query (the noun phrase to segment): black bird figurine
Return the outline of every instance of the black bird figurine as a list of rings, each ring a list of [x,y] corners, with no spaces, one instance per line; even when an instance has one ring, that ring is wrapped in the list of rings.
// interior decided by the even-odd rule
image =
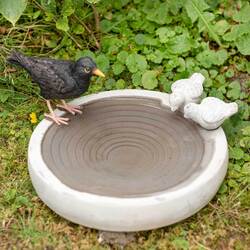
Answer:
[[[7,60],[9,63],[21,66],[28,71],[33,81],[39,85],[41,91],[41,95],[45,98],[50,113],[44,116],[53,120],[57,124],[68,124],[69,118],[61,117],[56,116],[51,106],[50,99],[62,99],[62,104],[56,106],[66,110],[72,114],[78,113],[82,113],[79,106],[71,105],[67,104],[64,99],[78,97],[87,90],[90,84],[90,79],[92,75],[95,75],[105,77],[105,76],[97,67],[94,61],[89,57],[83,57],[76,61],[49,59],[47,58],[31,57],[26,56],[19,52],[13,51],[10,55]]]

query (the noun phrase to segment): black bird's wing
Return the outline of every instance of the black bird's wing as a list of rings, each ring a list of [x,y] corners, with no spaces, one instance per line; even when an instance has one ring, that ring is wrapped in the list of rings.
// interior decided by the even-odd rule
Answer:
[[[27,70],[31,76],[34,82],[35,82],[40,86],[41,90],[41,94],[46,98],[62,98],[64,93],[70,92],[72,90],[76,87],[76,83],[72,76],[71,71],[72,67],[74,63],[73,61],[59,60],[26,56],[18,52],[14,51],[8,59],[9,62],[21,66]]]
[[[71,75],[69,62],[61,61],[48,60],[44,61],[40,61],[40,60],[35,58],[31,58],[34,62],[35,65],[33,70],[30,71],[31,76],[33,80],[39,84],[42,89],[46,89],[47,91],[51,90],[52,91],[57,91],[63,94],[64,93],[71,91],[75,86],[75,81]]]

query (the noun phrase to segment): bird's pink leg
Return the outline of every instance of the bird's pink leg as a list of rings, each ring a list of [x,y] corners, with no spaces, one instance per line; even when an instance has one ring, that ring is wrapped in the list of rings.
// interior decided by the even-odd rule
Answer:
[[[49,118],[54,121],[57,125],[59,125],[63,124],[68,125],[69,118],[62,117],[56,116],[51,106],[50,100],[46,100],[47,105],[50,112],[50,114],[45,113],[45,115],[44,113],[45,117]]]
[[[68,104],[63,100],[62,99],[62,104],[59,104],[56,106],[65,110],[74,115],[77,113],[82,114],[81,107],[76,105]]]

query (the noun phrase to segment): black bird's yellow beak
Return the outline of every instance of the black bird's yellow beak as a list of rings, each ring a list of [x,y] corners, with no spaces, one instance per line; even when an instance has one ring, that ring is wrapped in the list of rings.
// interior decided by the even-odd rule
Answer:
[[[104,77],[105,77],[104,73],[100,70],[96,68],[96,69],[93,70],[92,73],[97,76]]]

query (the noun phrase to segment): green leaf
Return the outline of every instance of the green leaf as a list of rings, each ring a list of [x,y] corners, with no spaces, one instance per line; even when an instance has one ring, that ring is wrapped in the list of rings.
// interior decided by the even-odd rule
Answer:
[[[117,57],[118,61],[119,61],[123,64],[125,64],[127,58],[129,54],[127,53],[129,52],[123,51],[122,51],[118,53]]]
[[[139,34],[135,36],[135,42],[139,45],[143,45],[143,44],[147,45],[156,46],[158,45],[158,40],[155,39],[151,36],[149,35]]]
[[[231,68],[227,70],[225,74],[226,77],[228,78],[232,78],[234,75],[234,70]]]
[[[0,103],[5,103],[9,98],[10,97],[12,96],[12,93],[6,89],[8,91],[5,91],[5,89],[1,89],[0,92]]]
[[[101,40],[102,46],[102,51],[108,54],[109,55],[113,56],[113,55],[118,53],[120,51],[119,48],[122,47],[123,43],[123,41],[122,40],[115,37],[105,37]]]
[[[243,137],[240,141],[240,146],[244,148],[250,149],[250,136],[248,137]]]
[[[215,15],[213,13],[207,12],[203,12],[203,15],[205,19],[208,23],[214,20],[215,19]],[[203,20],[200,18],[199,17],[198,26],[199,32],[201,32],[205,30],[206,30],[207,27]]]
[[[229,153],[230,160],[231,159],[233,159],[238,160],[243,158],[244,156],[244,152],[241,148],[235,147],[234,148],[230,148]]]
[[[124,89],[126,86],[126,84],[124,80],[123,79],[119,79],[116,83],[116,89]]]
[[[209,68],[213,65],[220,65],[224,64],[224,63],[227,59],[228,58],[228,54],[226,50],[222,49],[223,50],[216,51],[210,50],[206,50],[198,54],[196,58],[203,67]]]
[[[244,55],[250,55],[250,33],[247,34],[242,36],[238,39],[237,38],[236,45],[240,53]]]
[[[56,12],[56,0],[41,0],[41,5],[45,10],[46,12],[53,13],[55,14]]]
[[[144,4],[143,2],[142,11],[146,14],[150,14],[151,11],[152,13],[152,9],[157,9],[159,7],[160,1],[158,0],[153,0],[155,1],[149,0],[145,0]]]
[[[241,91],[237,89],[232,89],[227,92],[227,97],[232,100],[236,100],[240,98]]]
[[[123,7],[131,0],[117,0],[113,2],[114,9],[115,8],[119,10],[123,8],[121,7]]]
[[[173,57],[165,64],[165,67],[168,72],[171,71],[179,65],[179,61],[177,56]]]
[[[95,60],[96,63],[98,67],[99,68],[103,71],[106,72],[108,71],[110,63],[108,57],[106,55],[102,54],[101,54],[97,56]]]
[[[135,42],[139,45],[143,45],[145,41],[145,35],[143,34],[137,34],[135,37]]]
[[[187,0],[185,5],[188,15],[192,21],[194,23],[198,18],[199,17],[202,22],[203,22],[209,33],[214,40],[218,45],[222,45],[218,36],[215,32],[212,26],[208,20],[207,20],[205,15],[204,15],[203,11],[209,8],[209,7],[205,2],[204,0]]]
[[[187,58],[186,58],[185,62],[187,70],[189,71],[187,72],[193,73],[194,70],[195,72],[195,68],[198,63],[197,62],[193,57],[189,57]]]
[[[182,1],[169,1],[168,4],[170,12],[174,15],[178,15],[177,14],[182,7],[183,5]]]
[[[163,24],[167,24],[171,23],[173,17],[170,15],[168,15],[168,3],[166,2],[164,3],[157,4],[157,6],[149,11],[147,17],[146,15],[146,19],[161,25]]]
[[[116,75],[117,75],[121,74],[124,70],[125,68],[123,64],[119,62],[115,62],[112,66],[113,73]]]
[[[237,188],[238,187],[238,183],[233,179],[230,179],[228,182],[229,187],[233,188]]]
[[[147,67],[147,62],[144,56],[134,53],[129,55],[126,60],[126,65],[131,73],[134,73],[138,71],[145,71]]]
[[[163,88],[164,91],[168,93],[172,92],[171,91],[171,89],[172,81],[171,83],[168,79],[168,75],[165,73],[162,74],[162,72],[158,78],[159,79],[159,83]]]
[[[166,80],[163,84],[163,88],[165,92],[170,93],[171,93],[171,83],[167,81]]]
[[[65,15],[64,17],[58,19],[56,23],[56,27],[59,31],[60,30],[67,32],[69,30],[68,19]]]
[[[138,72],[132,75],[132,81],[133,85],[137,87],[137,86],[141,86],[141,80],[142,76],[141,72]]]
[[[100,23],[100,28],[102,32],[107,33],[110,31],[111,31],[111,30],[113,26],[112,22],[106,19],[103,19]]]
[[[142,85],[145,89],[149,89],[151,90],[157,87],[158,85],[158,81],[156,77],[157,77],[157,73],[156,71],[148,70],[147,71],[146,70],[142,76],[142,80],[141,78],[142,84]]]
[[[186,65],[185,60],[181,57],[178,58],[179,64],[177,70],[179,72],[183,73],[185,71],[186,67]]]
[[[35,19],[36,19],[40,16],[41,12],[40,10],[35,12],[34,13],[32,18]]]
[[[152,53],[148,55],[147,54],[147,59],[157,64],[160,64],[162,62],[164,55],[161,51],[157,50]]]
[[[1,0],[0,3],[0,12],[7,20],[11,22],[14,27],[15,25],[15,24],[25,10],[27,4],[27,0],[17,0],[19,1],[13,0]]]
[[[15,189],[9,189],[8,191],[8,189],[3,193],[4,201],[5,201],[10,204],[11,203],[13,203],[15,199],[17,194],[17,190]]]
[[[113,78],[109,78],[105,83],[105,88],[106,90],[110,90],[113,89],[116,84],[116,82]]]
[[[179,237],[176,237],[172,242],[176,249],[188,250],[189,248],[189,242],[183,238]]]
[[[217,191],[221,194],[223,194],[227,192],[228,188],[226,184],[225,183],[221,183],[223,184],[221,185],[219,191]]]
[[[77,60],[81,57],[86,57],[86,56],[90,57],[95,60],[95,55],[92,51],[88,50],[84,50],[82,51],[78,50],[76,53],[75,58]]]
[[[160,45],[159,44],[159,43],[158,39],[156,39],[149,35],[146,35],[145,38],[145,45],[156,46]]]
[[[188,15],[192,21],[193,24],[196,20],[197,20],[199,16],[199,12],[201,12],[209,8],[209,7],[204,0],[187,0],[185,6],[186,10]]]
[[[51,48],[55,48],[57,45],[57,44],[56,40],[45,40],[45,43],[47,47]]]
[[[245,66],[244,64],[246,70],[249,75],[250,73],[250,62],[245,62]],[[249,85],[249,87],[250,87],[250,86]]]
[[[218,74],[218,71],[213,69],[212,68],[209,72],[211,78],[215,78]]]
[[[144,20],[140,20],[141,22],[141,27],[139,27],[147,33],[152,34],[156,31],[155,30],[156,26],[155,23]]]
[[[248,162],[244,164],[242,168],[242,172],[247,174],[250,175],[250,162]]]
[[[250,109],[249,105],[245,102],[238,101],[237,103],[239,104],[239,113],[242,118],[242,119],[247,120],[249,120],[250,118]]]
[[[80,24],[75,24],[72,28],[73,33],[78,34],[83,34],[85,32],[85,28]]]
[[[233,82],[229,84],[229,89],[231,89],[227,92],[227,96],[229,99],[236,100],[240,98],[241,91],[241,87],[239,82],[237,81],[233,81]]]
[[[246,136],[250,136],[250,125],[248,126],[246,126],[246,127],[242,129],[242,134]]]
[[[101,0],[87,0],[87,2],[89,2],[91,4],[95,4],[99,2]]]
[[[54,20],[54,16],[55,16],[53,13],[47,12],[45,14],[44,20],[47,22],[52,22]]]
[[[15,202],[15,206],[18,207],[26,206],[27,207],[31,207],[32,205],[32,204],[27,197],[23,196],[18,196],[17,198],[16,196]]]
[[[241,37],[242,35],[250,33],[250,23],[243,23],[245,24],[241,24],[232,26],[231,31],[227,33],[223,36],[223,39],[226,41],[235,41]]]
[[[191,38],[188,33],[184,33],[184,34],[170,38],[168,42],[167,43],[167,47],[172,54],[182,54],[191,50],[193,43],[192,39]]]
[[[62,15],[67,17],[73,14],[74,12],[74,6],[72,2],[72,0],[64,0],[63,3],[62,9],[61,12]]]
[[[246,3],[241,9],[240,11],[235,13],[233,16],[233,20],[234,20],[238,22],[249,22],[250,20],[250,7],[249,3]]]
[[[160,27],[162,28],[158,28],[156,31],[156,35],[158,35],[161,43],[166,43],[169,39],[169,38],[174,36],[175,34],[175,30],[174,32],[171,28],[167,27]]]
[[[221,20],[220,20],[217,22],[216,23],[214,27],[215,32],[219,35],[223,35],[230,27],[229,23],[225,20],[223,19]]]

